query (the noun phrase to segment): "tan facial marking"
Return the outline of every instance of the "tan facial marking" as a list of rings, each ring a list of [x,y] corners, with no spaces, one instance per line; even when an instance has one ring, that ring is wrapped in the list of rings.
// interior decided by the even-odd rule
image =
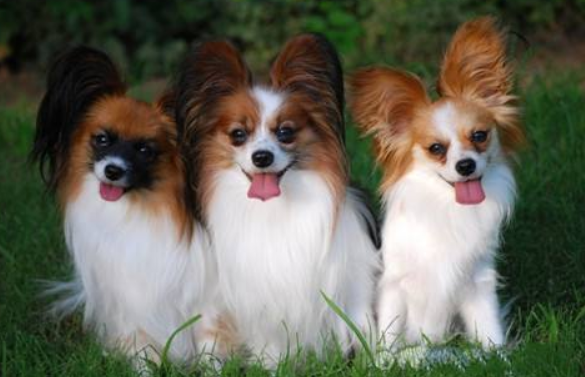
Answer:
[[[113,96],[105,98],[94,105],[89,111],[88,115],[73,136],[70,162],[65,179],[59,194],[62,205],[74,199],[81,191],[85,176],[90,172],[90,168],[93,158],[93,152],[90,144],[92,136],[105,129],[114,133],[120,138],[129,140],[138,139],[154,141],[158,153],[155,165],[153,167],[156,178],[155,185],[146,193],[139,191],[131,191],[126,194],[131,201],[154,213],[162,211],[170,211],[172,217],[179,223],[180,234],[190,234],[190,218],[186,212],[184,203],[182,202],[184,185],[182,162],[176,144],[176,129],[174,124],[154,106],[126,97]]]

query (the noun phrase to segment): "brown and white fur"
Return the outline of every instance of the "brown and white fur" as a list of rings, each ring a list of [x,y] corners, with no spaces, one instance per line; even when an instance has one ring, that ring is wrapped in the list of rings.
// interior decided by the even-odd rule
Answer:
[[[516,186],[510,164],[514,153],[523,139],[512,89],[512,70],[506,58],[504,33],[497,28],[494,19],[487,17],[465,23],[459,28],[445,54],[438,85],[439,98],[434,102],[430,99],[421,80],[411,74],[388,68],[372,68],[359,71],[351,78],[351,107],[355,120],[364,133],[373,135],[378,161],[384,173],[381,191],[385,208],[385,218],[382,230],[382,249],[385,268],[380,282],[377,310],[380,331],[387,347],[398,347],[403,343],[419,343],[425,338],[435,341],[444,340],[456,316],[460,316],[470,339],[480,341],[484,346],[503,345],[505,338],[496,291],[497,277],[494,258],[499,245],[501,226],[511,214],[515,198]]]
[[[186,321],[197,314],[209,314],[208,298],[213,290],[215,276],[204,232],[187,211],[184,201],[185,183],[183,166],[176,143],[176,126],[158,104],[152,105],[126,96],[125,87],[115,67],[106,55],[92,48],[79,47],[68,50],[58,58],[49,72],[47,91],[40,106],[32,156],[41,162],[41,172],[50,189],[55,191],[64,216],[64,227],[66,242],[74,263],[74,279],[70,282],[57,284],[52,291],[66,295],[55,307],[65,315],[82,305],[85,325],[95,331],[102,343],[109,349],[120,349],[140,363],[140,358],[146,356],[156,361],[169,336]],[[172,344],[170,357],[184,361],[196,354],[195,339],[201,332],[201,340],[206,338],[204,326],[198,326],[195,331],[183,331]]]
[[[370,235],[372,218],[357,191],[349,187],[344,138],[342,71],[335,50],[324,38],[314,35],[301,35],[289,41],[273,63],[268,85],[256,85],[240,54],[228,42],[214,41],[200,44],[193,49],[177,82],[177,120],[191,177],[197,212],[210,232],[218,267],[220,292],[238,333],[233,335],[250,351],[271,365],[300,348],[321,351],[335,338],[346,349],[354,341],[349,329],[325,302],[322,292],[336,302],[363,331],[373,330],[371,313],[377,257]]]

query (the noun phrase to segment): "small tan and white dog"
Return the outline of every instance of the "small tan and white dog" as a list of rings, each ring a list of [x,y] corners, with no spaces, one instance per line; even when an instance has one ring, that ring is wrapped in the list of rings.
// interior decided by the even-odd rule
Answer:
[[[372,68],[359,71],[351,78],[353,116],[364,133],[373,135],[378,162],[385,171],[381,191],[385,208],[385,219],[382,230],[382,248],[385,267],[380,283],[377,311],[380,329],[386,347],[398,348],[404,341],[408,344],[418,343],[425,339],[440,341],[448,334],[456,316],[461,317],[468,336],[486,347],[504,344],[505,338],[496,291],[497,281],[494,258],[499,245],[501,226],[511,214],[516,194],[516,185],[509,162],[525,136],[519,124],[519,112],[512,94],[512,70],[505,56],[505,36],[492,18],[484,17],[463,24],[456,33],[445,54],[438,84],[439,99],[432,102],[420,80],[411,74],[387,68]]]

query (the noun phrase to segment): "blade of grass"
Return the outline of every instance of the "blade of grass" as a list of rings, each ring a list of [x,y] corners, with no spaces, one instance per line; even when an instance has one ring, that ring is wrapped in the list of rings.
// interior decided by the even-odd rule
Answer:
[[[356,325],[339,306],[322,291],[321,292],[322,296],[328,305],[346,324],[355,335],[366,353],[367,357],[371,361],[372,365],[375,365],[375,357],[364,335]]]

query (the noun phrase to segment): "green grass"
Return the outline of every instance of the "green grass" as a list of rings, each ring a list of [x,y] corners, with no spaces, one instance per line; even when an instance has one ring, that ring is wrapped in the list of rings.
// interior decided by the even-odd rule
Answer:
[[[503,279],[501,295],[504,302],[510,301],[511,336],[514,340],[504,358],[488,355],[461,365],[450,363],[421,368],[395,366],[385,370],[377,369],[365,354],[358,354],[356,359],[348,363],[339,352],[329,352],[323,362],[309,354],[301,363],[292,358],[279,365],[276,376],[370,375],[375,376],[580,376],[585,375],[585,145],[585,97],[577,82],[569,77],[549,80],[534,80],[524,92],[525,121],[530,143],[520,156],[521,164],[517,171],[520,193],[515,218],[507,229],[498,267]],[[59,215],[52,198],[45,194],[35,167],[27,166],[26,159],[33,133],[34,112],[25,106],[0,110],[0,376],[123,376],[134,374],[122,357],[114,355],[105,356],[91,335],[83,332],[79,313],[60,323],[50,321],[42,315],[47,302],[39,297],[39,279],[61,279],[70,275],[70,267],[62,236]],[[351,127],[347,133],[354,180],[374,193],[380,174],[373,166],[368,142],[358,138]],[[240,360],[231,360],[222,371],[221,375],[271,376],[269,372],[256,365],[245,368]],[[199,366],[189,370],[169,366],[156,372],[161,375],[214,374],[207,367]],[[456,340],[453,346],[463,350],[469,346]]]

